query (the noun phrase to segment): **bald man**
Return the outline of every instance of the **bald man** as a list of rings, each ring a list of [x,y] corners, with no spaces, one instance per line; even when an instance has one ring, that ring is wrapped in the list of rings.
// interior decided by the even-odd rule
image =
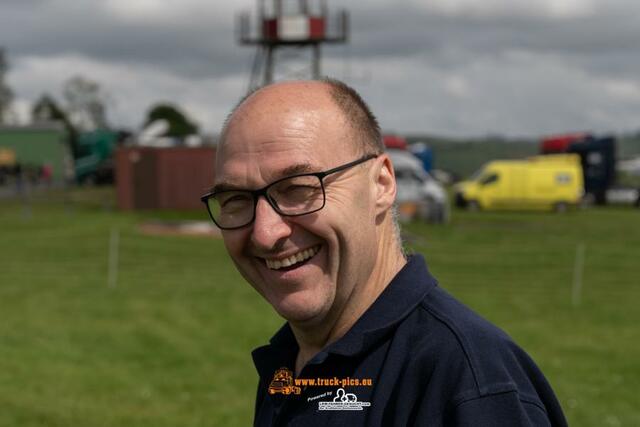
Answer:
[[[457,425],[482,426],[567,425],[553,391],[533,361],[503,332],[475,314],[438,287],[421,256],[404,257],[394,212],[396,185],[392,164],[384,150],[378,122],[356,91],[337,80],[283,82],[262,88],[243,99],[225,122],[217,154],[213,189],[202,198],[222,235],[229,254],[241,274],[286,322],[268,344],[252,352],[259,377],[254,426],[424,426]]]

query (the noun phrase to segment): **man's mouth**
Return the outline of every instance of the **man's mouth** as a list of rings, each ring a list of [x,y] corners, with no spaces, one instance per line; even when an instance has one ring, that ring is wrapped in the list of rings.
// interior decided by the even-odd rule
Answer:
[[[317,245],[310,248],[301,251],[290,256],[285,258],[275,259],[264,259],[268,268],[274,270],[278,270],[288,268],[294,268],[306,262],[318,253],[322,245]]]

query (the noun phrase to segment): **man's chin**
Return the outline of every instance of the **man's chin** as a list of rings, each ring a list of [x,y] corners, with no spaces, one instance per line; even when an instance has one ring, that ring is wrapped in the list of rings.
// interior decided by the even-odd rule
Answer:
[[[272,305],[277,313],[282,317],[291,323],[301,325],[312,325],[321,322],[326,315],[328,310],[321,304],[287,301],[283,301]]]

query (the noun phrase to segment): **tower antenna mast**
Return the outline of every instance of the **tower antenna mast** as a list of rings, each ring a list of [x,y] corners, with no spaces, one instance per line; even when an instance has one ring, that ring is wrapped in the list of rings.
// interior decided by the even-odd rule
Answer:
[[[287,57],[277,52],[292,51],[299,53],[310,53],[310,71],[304,74],[315,80],[321,77],[321,44],[331,44],[344,43],[348,40],[349,22],[347,11],[342,10],[331,16],[328,11],[327,0],[257,0],[257,17],[252,21],[250,12],[240,13],[238,20],[237,32],[240,44],[257,46],[253,62],[248,91],[273,82],[278,68],[286,73],[286,62],[296,64],[295,55]],[[296,73],[295,77],[300,77],[300,73]]]

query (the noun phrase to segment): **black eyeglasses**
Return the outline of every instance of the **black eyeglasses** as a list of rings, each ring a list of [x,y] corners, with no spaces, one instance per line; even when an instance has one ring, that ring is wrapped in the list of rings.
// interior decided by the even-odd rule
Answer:
[[[377,157],[377,154],[369,154],[359,159],[323,172],[298,174],[280,179],[260,189],[254,190],[229,190],[213,191],[202,196],[201,200],[206,206],[212,220],[220,229],[229,230],[244,227],[254,221],[256,207],[259,197],[263,196],[275,211],[282,216],[297,216],[304,215],[319,211],[324,207],[326,199],[323,179],[327,176],[347,169]]]

